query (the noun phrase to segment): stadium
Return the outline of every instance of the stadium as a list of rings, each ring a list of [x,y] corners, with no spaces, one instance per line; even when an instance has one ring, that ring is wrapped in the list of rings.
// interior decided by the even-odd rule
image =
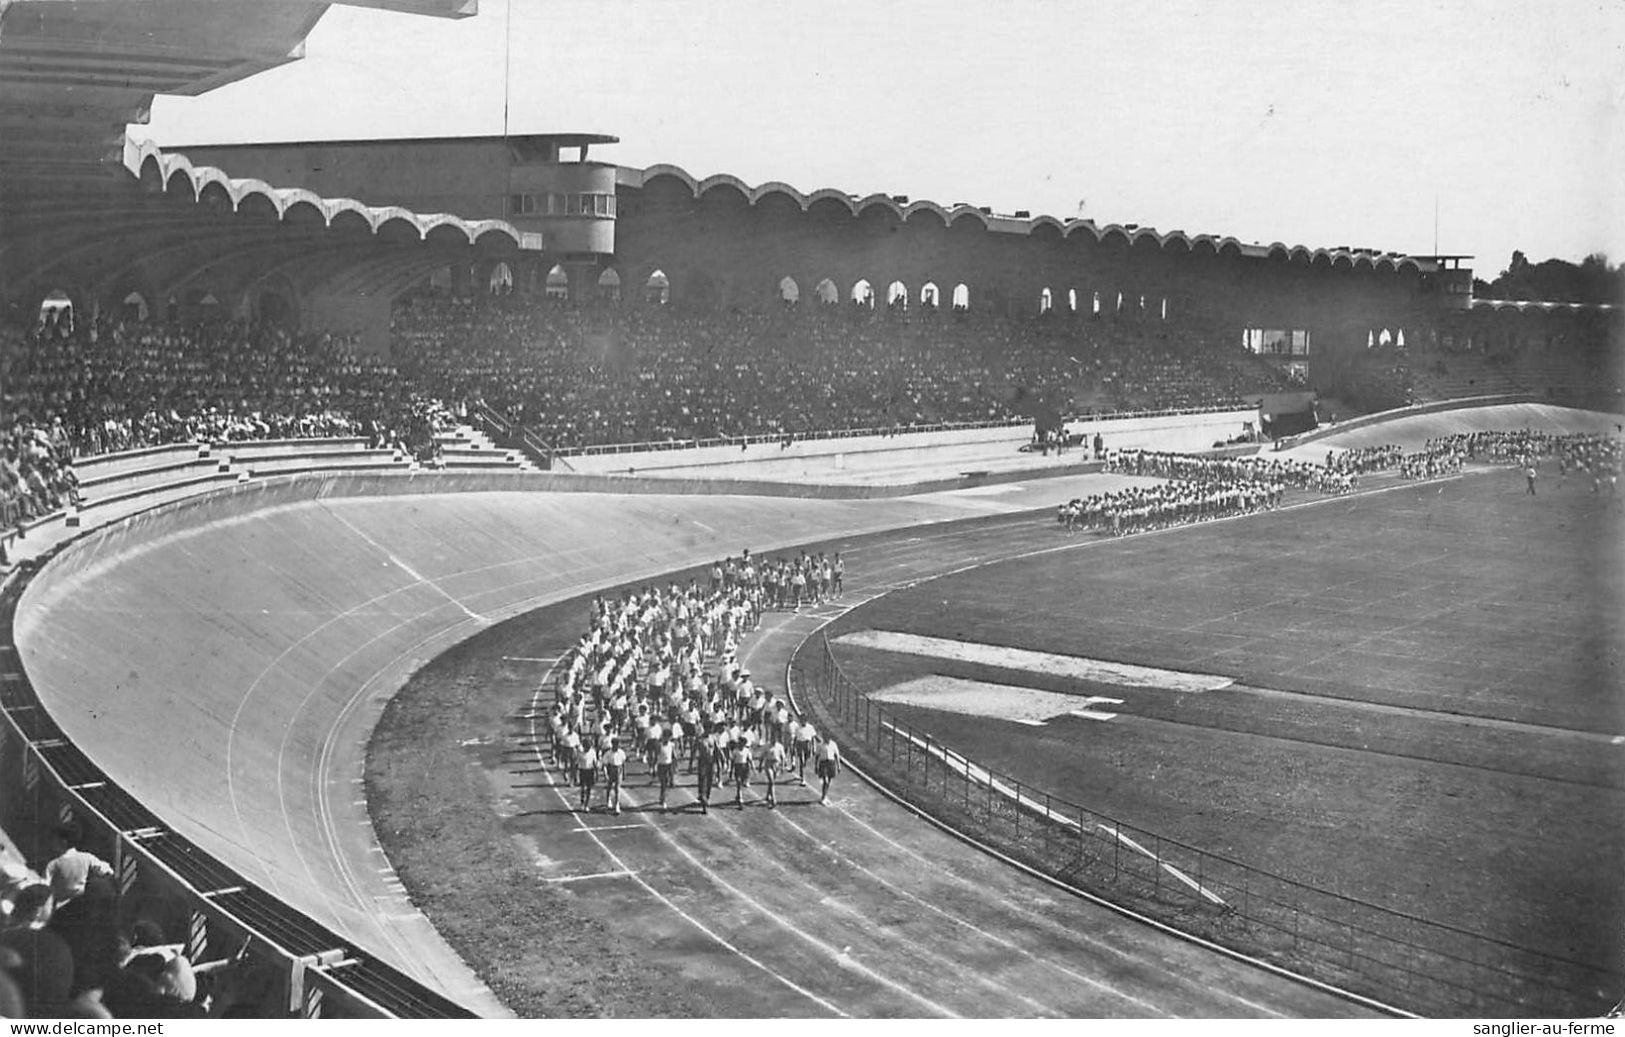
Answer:
[[[1195,233],[591,159],[617,138],[585,132],[160,147],[133,134],[158,94],[201,95],[295,60],[328,2],[11,2],[0,6],[0,562],[0,827],[5,833],[0,1015],[50,1017],[1340,1018],[1602,1016],[1625,998],[1625,780],[1620,468],[1624,328],[1613,300],[1478,298],[1467,257]],[[355,0],[427,21],[475,16],[473,0]]]

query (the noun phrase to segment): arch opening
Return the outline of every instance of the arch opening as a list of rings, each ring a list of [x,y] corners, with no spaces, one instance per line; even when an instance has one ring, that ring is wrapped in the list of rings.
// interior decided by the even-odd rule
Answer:
[[[819,302],[826,305],[839,304],[839,291],[832,279],[826,277],[817,284],[815,292]]]
[[[787,306],[792,306],[798,303],[800,298],[800,290],[795,280],[789,276],[785,276],[780,281],[777,288],[777,294],[780,302]]]
[[[41,301],[36,318],[36,331],[43,334],[58,334],[62,337],[67,337],[73,333],[75,315],[73,301],[66,291],[58,288],[47,293]]]
[[[561,301],[566,301],[570,298],[569,280],[567,272],[561,264],[555,264],[549,271],[546,277],[544,288],[546,298]]]
[[[909,302],[909,293],[905,284],[899,280],[891,283],[887,290],[887,308],[907,310]]]
[[[656,269],[646,280],[644,286],[644,302],[653,305],[667,305],[670,301],[671,295],[669,278],[662,270]]]
[[[599,276],[596,283],[598,297],[601,302],[618,303],[621,299],[621,280],[617,271],[612,268],[606,268]]]
[[[492,270],[487,285],[489,294],[494,296],[509,295],[513,293],[514,287],[514,277],[511,269],[506,262],[499,261]]]
[[[144,322],[149,319],[151,312],[150,307],[145,297],[139,291],[130,291],[120,302],[120,315],[123,320],[129,321]]]
[[[861,279],[853,285],[849,298],[851,302],[858,306],[870,309],[874,308],[876,302],[874,288],[867,279]]]
[[[954,287],[952,295],[952,307],[955,312],[968,312],[970,305],[970,294],[967,284],[959,283]]]

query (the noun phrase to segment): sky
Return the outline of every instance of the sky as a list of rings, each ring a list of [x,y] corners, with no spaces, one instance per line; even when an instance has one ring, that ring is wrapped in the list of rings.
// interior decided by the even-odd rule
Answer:
[[[461,22],[334,6],[308,37],[305,58],[197,98],[156,98],[149,124],[131,130],[162,145],[553,132],[608,132],[622,143],[594,148],[590,158],[630,166],[675,163],[698,177],[726,171],[752,184],[778,179],[807,192],[822,187],[1073,217],[1320,247],[1343,245],[1429,255],[1438,252],[1473,255],[1478,276],[1494,278],[1517,248],[1536,261],[1602,252],[1625,262],[1625,4],[1617,0],[1249,0],[1245,3],[1119,0],[1001,0],[979,3],[913,0],[481,0],[479,15]]]

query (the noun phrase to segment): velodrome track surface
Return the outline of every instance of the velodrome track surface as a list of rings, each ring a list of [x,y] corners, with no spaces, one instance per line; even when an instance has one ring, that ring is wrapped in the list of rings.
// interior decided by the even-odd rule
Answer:
[[[1402,416],[1375,424],[1330,434],[1305,445],[1273,455],[1322,462],[1328,449],[1353,449],[1395,443],[1411,448],[1419,447],[1429,439],[1484,430],[1542,429],[1554,433],[1606,433],[1614,431],[1620,416],[1542,404],[1520,403]]]
[[[497,1004],[402,895],[369,829],[359,784],[366,741],[382,705],[420,663],[498,620],[598,588],[704,562],[748,545],[754,550],[1044,506],[1102,485],[1093,477],[874,501],[519,493],[352,498],[334,495],[256,510],[206,505],[158,514],[76,546],[35,579],[18,612],[18,648],[37,690],[70,738],[166,821],[266,888],[401,968],[482,1012],[499,1013]],[[803,935],[764,934],[775,974],[817,976],[849,1006],[817,992],[743,1014],[1309,1014],[1343,1014],[1353,1006],[1118,920],[983,861],[849,781],[832,822],[795,819],[768,834],[737,827],[746,852],[774,863],[747,897],[704,898],[715,931],[789,926]],[[673,890],[693,882],[677,845],[658,841]],[[869,908],[830,900],[857,875],[873,883]],[[728,953],[759,985],[759,959],[732,942]],[[899,581],[938,567],[922,554],[888,577]],[[844,922],[822,938],[800,928],[811,918]],[[690,927],[688,953],[717,947]],[[879,942],[860,945],[828,939],[855,931]],[[873,963],[897,962],[907,981],[893,980]],[[940,930],[913,927],[927,916],[940,916]]]
[[[18,611],[16,644],[40,696],[71,740],[175,828],[272,892],[404,970],[483,1012],[498,1010],[484,989],[404,898],[370,832],[360,785],[366,739],[382,706],[412,671],[440,651],[503,618],[605,586],[701,563],[748,546],[758,551],[835,536],[1037,507],[1077,492],[1075,479],[894,500],[835,501],[717,496],[497,493],[323,499],[245,508],[233,497],[146,516],[72,547],[33,581]],[[346,480],[327,480],[328,492],[342,494]]]

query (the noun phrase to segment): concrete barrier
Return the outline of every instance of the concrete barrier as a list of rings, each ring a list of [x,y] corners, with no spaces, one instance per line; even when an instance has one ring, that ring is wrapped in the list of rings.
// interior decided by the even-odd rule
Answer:
[[[678,474],[737,480],[800,480],[810,478],[861,480],[864,474],[895,475],[917,470],[925,463],[940,469],[950,464],[968,470],[1010,463],[1032,439],[1031,425],[1005,427],[904,433],[886,436],[796,439],[786,446],[776,442],[680,448],[572,456],[568,459],[575,472],[646,476]],[[1068,431],[1091,439],[1098,432],[1111,448],[1137,447],[1187,451],[1208,449],[1215,442],[1233,438],[1258,417],[1255,408],[1211,412],[1075,419],[1067,424]],[[1027,467],[1039,467],[1036,455]]]

